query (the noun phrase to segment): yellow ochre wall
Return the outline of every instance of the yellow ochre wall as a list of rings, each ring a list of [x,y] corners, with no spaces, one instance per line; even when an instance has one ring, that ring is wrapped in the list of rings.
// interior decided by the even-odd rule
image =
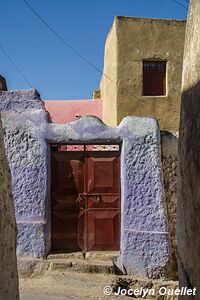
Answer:
[[[101,97],[104,96],[103,105],[103,120],[106,120],[106,123],[113,126],[117,124],[117,89],[115,83],[116,82],[118,81],[117,76],[118,78],[117,69],[117,41],[116,22],[114,22],[113,25],[108,34],[106,41],[104,56],[104,72],[108,77],[103,75],[101,81],[100,85]],[[111,78],[114,82],[107,78]],[[113,99],[111,101],[107,100],[109,99]]]
[[[103,119],[106,124],[111,125],[117,125],[126,115],[149,116],[155,116],[159,122],[161,130],[177,131],[179,124],[180,100],[182,70],[185,30],[186,22],[181,20],[150,19],[126,17],[116,17],[106,40],[104,62],[104,72],[110,79],[103,75],[100,84],[101,96],[103,100]],[[167,71],[166,96],[142,96],[142,81],[143,60],[167,60]]]

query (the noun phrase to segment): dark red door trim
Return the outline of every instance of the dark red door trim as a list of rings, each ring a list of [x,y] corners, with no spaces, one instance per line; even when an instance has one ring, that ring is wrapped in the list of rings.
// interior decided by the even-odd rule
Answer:
[[[120,152],[119,145],[97,145],[93,144],[87,145],[78,145],[54,144],[52,147],[52,250],[57,251],[80,251],[81,248],[83,252],[89,251],[106,250],[119,250],[120,246]],[[74,208],[70,210],[66,203],[68,201]],[[69,237],[72,233],[74,233],[71,240]],[[67,187],[68,184],[72,184],[71,188]],[[74,221],[70,224],[69,219]]]

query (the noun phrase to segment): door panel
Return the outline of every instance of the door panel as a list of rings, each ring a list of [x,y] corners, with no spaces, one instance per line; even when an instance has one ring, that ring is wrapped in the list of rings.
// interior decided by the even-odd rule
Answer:
[[[86,165],[87,186],[86,188],[88,193],[112,193],[116,192],[119,193],[119,158],[114,156],[113,155],[112,153],[108,152],[98,152],[94,153],[90,153],[91,157],[87,152]],[[113,154],[116,155],[116,152]],[[100,157],[103,156],[104,154],[104,157]]]
[[[52,198],[51,202],[52,216],[52,250],[56,250],[75,251],[80,250],[78,243],[78,222],[79,208],[76,202],[79,193],[84,191],[84,183],[83,179],[84,173],[84,155],[81,153],[73,153],[52,151],[52,159],[51,163],[52,167]]]
[[[88,237],[89,237],[88,241],[87,250],[90,251],[98,251],[119,250],[119,228],[120,214],[118,210],[114,211],[115,210],[89,210],[88,213]]]
[[[85,209],[80,209],[78,219],[78,244],[81,250],[82,248],[82,250],[86,249],[86,242],[85,238],[86,240],[85,224]]]
[[[85,173],[86,181],[85,185],[86,193],[86,201],[87,231],[88,238],[87,243],[87,251],[112,250],[119,250],[120,232],[120,156],[119,152],[86,152],[86,159]]]
[[[81,248],[84,251],[119,250],[120,244],[120,153],[117,146],[104,145],[103,147],[90,145],[77,147],[77,145],[60,145],[60,151],[52,150],[52,199],[51,203],[52,215],[52,250],[57,251],[80,251]],[[108,150],[102,152],[102,148]],[[113,151],[108,151],[111,147]]]

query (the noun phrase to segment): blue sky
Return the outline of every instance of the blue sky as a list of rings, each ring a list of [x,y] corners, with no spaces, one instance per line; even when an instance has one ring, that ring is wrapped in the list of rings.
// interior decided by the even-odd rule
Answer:
[[[92,91],[98,87],[101,76],[98,72],[75,55],[70,49],[66,48],[30,10],[25,4],[23,0],[7,0],[1,2],[1,16],[0,20],[1,36],[0,43],[26,77],[33,87],[37,88],[43,99],[87,99],[91,98]],[[63,0],[27,0],[36,11],[69,43],[75,48],[87,59],[97,66],[99,69],[103,70],[103,59],[105,40],[108,32],[116,15],[127,16],[181,19],[186,19],[187,14],[187,10],[171,0]],[[7,78],[7,82],[9,89],[27,89],[28,85],[13,67],[0,49],[0,73]],[[178,1],[187,6],[187,0],[178,0]]]

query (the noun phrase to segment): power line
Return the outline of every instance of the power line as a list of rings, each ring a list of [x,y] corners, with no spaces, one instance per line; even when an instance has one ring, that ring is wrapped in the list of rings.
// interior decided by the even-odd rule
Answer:
[[[24,80],[31,89],[32,87],[32,85],[20,69],[14,62],[12,58],[11,58],[7,52],[3,47],[4,46],[0,45],[0,48],[2,52],[6,57],[15,69],[20,75]]]
[[[32,85],[25,76],[20,69],[14,62],[13,60],[8,54],[4,48],[0,45],[0,48],[5,56],[10,62],[12,65],[24,80],[30,88],[34,87]],[[46,106],[48,106],[57,117],[63,122],[63,119],[62,121],[60,117],[51,107],[50,108],[46,102]]]
[[[190,5],[190,1],[189,0],[185,0],[185,1],[188,6],[188,9]]]
[[[153,16],[154,18],[155,15],[164,4],[166,1],[167,0],[161,0],[160,4],[158,6],[154,11]]]
[[[27,80],[27,79],[20,69],[14,62],[13,60],[8,54],[2,46],[1,44],[0,47],[0,48],[5,56],[10,62],[16,70],[24,80],[31,89],[32,87],[31,83]],[[64,119],[60,118],[60,117],[56,112],[56,111],[51,108],[53,107],[50,107],[46,102],[46,106],[49,107],[50,110],[57,116],[60,121],[61,119],[62,124],[64,121]]]
[[[121,89],[124,89],[118,85],[117,82],[116,82],[101,70],[87,59],[69,43],[65,41],[58,32],[50,26],[48,22],[41,17],[39,13],[25,0],[23,0],[24,2],[29,8],[40,20],[46,26],[65,46],[69,48],[79,57],[86,63],[92,67],[102,75],[112,82],[117,87]],[[126,91],[127,95],[129,95],[141,101],[140,102],[140,103],[151,106],[151,104],[145,101],[144,100],[144,99],[132,93],[130,93]]]
[[[187,10],[188,10],[188,7],[187,7],[183,4],[176,0],[171,0],[173,1]]]
[[[50,26],[36,11],[32,8],[26,0],[23,0],[28,6],[47,27],[68,47],[72,49],[78,56],[93,67],[104,76],[108,79],[114,84],[118,87],[121,88],[121,87],[117,85],[117,83],[108,76],[92,63],[86,59],[73,47],[68,43],[52,28]],[[4,46],[0,45],[0,48],[3,53],[12,65],[24,80],[31,89],[33,86],[29,81],[24,74],[20,69],[15,63],[14,61],[3,47]],[[137,100],[142,100],[141,103],[143,104],[150,105],[152,104],[144,102],[144,99],[136,95],[130,93],[126,91],[126,93],[132,97],[139,99]],[[60,119],[60,118],[54,110],[54,112]]]
[[[25,3],[30,9],[41,21],[42,22],[46,25],[51,32],[55,34],[57,38],[69,48],[77,55],[88,64],[94,68],[101,74],[102,74],[108,78],[108,76],[101,71],[97,66],[92,63],[78,52],[72,45],[67,42],[49,25],[29,3],[25,0],[23,0]]]
[[[42,22],[46,25],[49,30],[56,35],[56,36],[63,44],[69,48],[84,61],[92,67],[102,75],[108,79],[114,84],[117,86],[118,86],[116,82],[101,70],[95,65],[92,63],[78,52],[72,45],[67,42],[48,24],[36,11],[26,0],[23,0],[25,3],[30,9],[41,21]],[[144,101],[143,98],[140,97],[136,95],[132,94],[131,96],[139,99],[140,100]],[[146,102],[145,104],[147,104]]]

